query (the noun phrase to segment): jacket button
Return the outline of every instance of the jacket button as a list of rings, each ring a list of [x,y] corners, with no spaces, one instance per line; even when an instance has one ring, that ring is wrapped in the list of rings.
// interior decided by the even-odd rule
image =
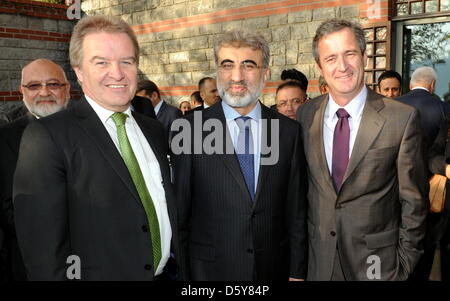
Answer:
[[[253,254],[254,250],[253,252],[253,249],[249,249],[251,248],[247,249],[247,253]]]
[[[335,235],[336,237],[336,232],[335,231],[331,231],[330,234],[330,235],[334,237]]]
[[[151,265],[148,264],[144,266],[145,270],[151,270],[152,269]]]
[[[149,227],[147,225],[143,225],[142,227],[142,231],[144,232],[148,232],[149,231]]]

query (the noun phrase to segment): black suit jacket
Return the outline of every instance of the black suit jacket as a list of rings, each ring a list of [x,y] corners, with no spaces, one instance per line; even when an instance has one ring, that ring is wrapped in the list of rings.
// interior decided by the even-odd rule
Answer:
[[[154,119],[156,119],[156,115],[152,104],[150,100],[147,98],[139,96],[135,96],[132,100],[131,104],[132,104],[134,111]]]
[[[76,254],[81,260],[81,280],[154,280],[152,248],[145,211],[127,168],[119,152],[101,121],[84,97],[80,102],[68,109],[32,123],[28,126],[23,135],[18,163],[14,179],[14,191],[13,189],[15,220],[18,239],[29,278],[33,280],[66,280],[67,257]],[[172,231],[172,245],[175,256],[180,259],[178,244],[176,212],[174,206],[174,195],[167,156],[168,152],[167,138],[163,128],[157,121],[134,112],[134,117],[155,154],[160,166]]]
[[[443,105],[441,101],[434,95],[425,90],[421,89],[415,89],[395,99],[399,101],[414,107],[419,111],[421,120],[421,124],[425,145],[425,152],[426,154],[436,138],[439,131],[440,126],[445,117],[444,112]]]
[[[203,104],[201,105],[196,107],[192,109],[185,112],[185,115],[189,115],[197,111],[201,111],[204,110],[204,106]]]
[[[169,105],[163,100],[162,101],[161,99],[162,103],[157,115],[156,115],[159,122],[161,122],[166,130],[167,133],[169,133],[172,122],[176,119],[182,117],[182,112],[177,108],[173,106]]]
[[[26,276],[22,258],[18,247],[14,224],[13,206],[12,199],[13,178],[16,167],[19,151],[20,142],[24,131],[29,122],[36,119],[32,114],[29,113],[12,122],[4,126],[0,127],[0,214],[0,226],[4,233],[4,245],[2,255],[2,263],[6,271],[6,279],[19,281],[26,280]]]
[[[305,175],[306,169],[301,138],[300,124],[262,105],[262,119],[268,120],[268,136],[269,146],[279,136],[279,158],[275,165],[261,165],[254,203],[250,198],[232,143],[228,136],[227,141],[231,147],[231,154],[179,154],[174,156],[175,176],[180,224],[180,237],[190,271],[186,277],[195,280],[287,280],[289,276],[300,278],[306,278],[306,265],[307,239],[305,198],[306,182]],[[216,119],[221,121],[223,128],[219,134],[224,135],[228,131],[221,102],[201,112],[183,117],[190,125],[189,132],[194,142],[194,115],[201,114],[202,123]],[[271,133],[271,120],[279,123],[279,132]],[[176,133],[172,139],[172,145],[177,144],[179,140]],[[204,131],[202,135],[203,139],[212,132]]]

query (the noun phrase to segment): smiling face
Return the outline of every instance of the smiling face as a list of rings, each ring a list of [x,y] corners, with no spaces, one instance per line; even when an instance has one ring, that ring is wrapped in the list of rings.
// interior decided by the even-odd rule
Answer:
[[[328,86],[330,93],[338,104],[344,106],[359,94],[364,85],[364,66],[367,59],[365,55],[362,54],[352,29],[346,28],[325,36],[319,41],[318,46],[319,60],[320,64],[318,67]]]
[[[217,79],[217,87],[222,100],[232,107],[239,108],[245,108],[252,109],[256,103],[269,76],[269,70],[263,67],[263,59],[261,50],[254,50],[248,47],[234,48],[236,47],[221,47],[218,53],[218,59],[219,69]]]
[[[117,33],[95,32],[85,36],[82,47],[82,61],[80,66],[74,68],[83,90],[85,94],[106,109],[117,112],[123,112],[128,108],[133,97],[134,97],[137,85],[137,66],[134,48],[131,39],[124,33]]]

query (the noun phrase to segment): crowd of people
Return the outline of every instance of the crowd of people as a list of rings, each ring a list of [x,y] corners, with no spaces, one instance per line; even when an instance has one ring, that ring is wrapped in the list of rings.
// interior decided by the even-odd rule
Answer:
[[[437,247],[441,250],[442,280],[449,281],[449,201],[440,213],[429,212],[429,180],[435,173],[450,178],[447,137],[449,108],[434,93],[437,76],[433,68],[424,66],[416,69],[412,75],[408,93],[403,94],[401,75],[391,69],[378,78],[376,92],[365,85],[364,68],[367,59],[364,33],[359,25],[340,19],[326,20],[319,26],[312,42],[313,55],[320,73],[318,98],[308,98],[308,78],[296,69],[283,70],[271,109],[259,101],[270,73],[270,51],[268,42],[260,35],[243,30],[234,30],[221,35],[214,46],[216,77],[203,77],[188,101],[181,101],[178,108],[164,101],[156,82],[138,79],[139,45],[131,27],[119,17],[98,15],[83,17],[74,28],[70,43],[70,63],[84,92],[81,100],[70,100],[70,85],[62,68],[50,60],[38,58],[23,67],[20,90],[28,113],[0,128],[0,245],[1,249],[0,276],[2,280],[212,280],[216,281],[255,280],[327,281],[382,280],[428,280]],[[69,261],[74,255],[79,261],[78,270],[68,273]]]

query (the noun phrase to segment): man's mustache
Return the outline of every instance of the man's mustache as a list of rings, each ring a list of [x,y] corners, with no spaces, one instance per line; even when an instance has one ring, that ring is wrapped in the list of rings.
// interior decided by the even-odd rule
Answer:
[[[49,97],[40,97],[35,100],[35,103],[38,104],[41,102],[47,102],[51,101],[52,102],[57,103],[57,101],[55,97],[51,96]]]

